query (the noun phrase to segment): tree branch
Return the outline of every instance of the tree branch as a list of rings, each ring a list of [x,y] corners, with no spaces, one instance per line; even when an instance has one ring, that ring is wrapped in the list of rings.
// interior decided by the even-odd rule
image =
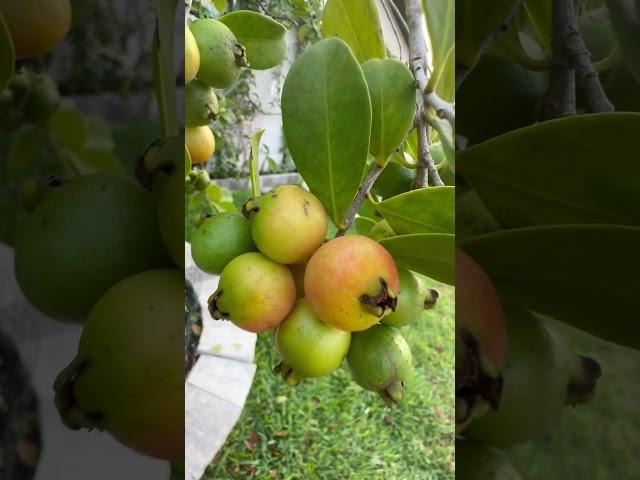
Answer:
[[[415,81],[418,92],[416,123],[419,145],[416,178],[413,188],[420,188],[428,186],[428,175],[431,176],[431,183],[436,186],[444,185],[435,166],[429,151],[429,142],[425,112],[427,105],[432,107],[436,112],[446,110],[434,108],[433,105],[427,103],[427,97],[431,99],[440,98],[433,92],[426,94],[428,80],[426,71],[427,57],[426,39],[422,23],[423,14],[418,0],[405,0],[405,15],[408,21],[409,33],[410,65]]]
[[[342,228],[339,228],[334,238],[343,236],[350,227],[354,220],[356,215],[364,200],[367,196],[371,188],[382,172],[384,168],[375,163],[364,182],[360,187],[344,219]]]
[[[562,0],[563,7],[567,10],[567,25],[563,25],[564,28],[562,33],[563,41],[569,64],[575,69],[576,76],[580,80],[588,101],[591,112],[606,112],[613,111],[614,108],[603,89],[598,73],[595,69],[590,56],[578,27],[577,17],[573,0]]]
[[[575,70],[569,63],[565,42],[565,34],[571,23],[570,17],[573,10],[573,0],[553,0],[552,5],[552,60],[548,90],[542,103],[540,115],[542,121],[576,114]]]
[[[517,0],[507,14],[496,30],[490,34],[479,48],[477,57],[478,59],[489,49],[496,38],[507,30],[509,24],[514,17],[518,12],[525,0]],[[456,64],[456,70],[455,74],[456,80],[456,91],[462,83],[475,67],[475,64],[471,65],[462,65]]]

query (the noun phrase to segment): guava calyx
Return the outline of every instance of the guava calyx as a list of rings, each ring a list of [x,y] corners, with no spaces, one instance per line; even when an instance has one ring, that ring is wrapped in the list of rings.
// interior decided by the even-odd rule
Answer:
[[[462,365],[458,365],[455,373],[456,395],[456,424],[463,427],[488,408],[495,410],[499,409],[503,388],[503,378],[501,373],[489,360],[483,353],[479,344],[469,330],[463,327],[459,329],[458,334],[460,338],[460,344],[456,346],[463,349],[462,356],[463,360]]]
[[[238,67],[249,67],[249,63],[246,56],[246,48],[239,43],[235,43],[233,49],[233,53],[235,58],[235,62]]]
[[[246,219],[250,220],[252,214],[256,213],[260,210],[259,203],[258,199],[251,197],[244,203],[242,207],[241,212]]]
[[[602,376],[602,369],[599,363],[595,360],[589,357],[577,356],[576,361],[572,369],[567,387],[567,392],[566,405],[575,406],[587,403],[592,400],[595,394],[598,379]]]
[[[402,400],[404,392],[405,386],[404,381],[397,381],[396,379],[392,379],[383,389],[381,389],[378,393],[389,407],[393,407]]]
[[[427,294],[425,295],[424,302],[424,308],[425,310],[429,310],[435,308],[436,305],[439,298],[439,294],[437,290],[433,289],[427,289]]]
[[[103,422],[104,417],[101,413],[93,412],[88,412],[81,409],[74,395],[74,386],[76,379],[86,371],[88,364],[86,360],[76,357],[57,377],[54,384],[55,396],[55,404],[65,425],[70,429],[74,430],[87,429],[91,430],[96,429],[100,431],[104,431]]]
[[[218,302],[224,293],[224,289],[218,289],[209,297],[208,302],[208,309],[210,313],[214,320],[218,320],[229,319],[229,313],[218,310]]]
[[[282,377],[287,384],[291,386],[295,386],[302,381],[304,377],[297,373],[292,367],[288,365],[284,362],[279,362],[274,368],[274,372]]]
[[[371,310],[373,314],[380,318],[384,317],[388,309],[395,312],[397,305],[397,297],[389,288],[386,281],[381,277],[379,277],[380,291],[374,295],[364,294],[360,296],[360,302],[367,308]]]

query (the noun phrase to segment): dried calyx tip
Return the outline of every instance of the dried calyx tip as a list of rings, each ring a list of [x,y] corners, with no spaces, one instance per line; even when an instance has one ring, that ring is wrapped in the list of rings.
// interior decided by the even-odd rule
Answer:
[[[222,289],[218,289],[208,298],[208,309],[212,317],[216,320],[220,320],[228,317],[228,313],[220,311],[217,304],[219,299],[220,299],[224,292]]]
[[[395,312],[397,305],[397,298],[389,289],[386,281],[381,277],[379,278],[380,290],[376,295],[363,294],[360,298],[360,302],[364,305],[373,308],[377,317],[382,318],[388,309]]]

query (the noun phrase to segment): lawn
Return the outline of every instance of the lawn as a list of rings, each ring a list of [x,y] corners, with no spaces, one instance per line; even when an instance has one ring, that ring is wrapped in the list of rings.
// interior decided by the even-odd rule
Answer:
[[[271,371],[277,360],[270,335],[259,335],[256,353],[257,373],[241,419],[205,475],[206,480],[255,478],[260,479],[297,480],[321,479],[326,480],[373,479],[398,480],[454,479],[454,368],[454,290],[450,287],[437,285],[441,297],[435,310],[425,313],[421,320],[401,330],[412,348],[415,369],[402,402],[390,410],[376,394],[363,390],[351,380],[346,365],[328,377],[304,381],[296,387],[288,386]]]

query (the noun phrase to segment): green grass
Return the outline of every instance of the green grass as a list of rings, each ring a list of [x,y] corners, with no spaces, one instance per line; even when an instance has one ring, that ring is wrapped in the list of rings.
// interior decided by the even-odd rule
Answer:
[[[377,395],[363,390],[351,380],[346,365],[328,377],[304,380],[298,387],[289,387],[271,371],[278,359],[272,348],[270,335],[259,335],[256,353],[257,373],[241,419],[203,478],[210,480],[245,478],[289,480],[300,479],[346,480],[350,479],[423,480],[454,478],[454,418],[453,403],[454,381],[454,311],[453,288],[438,285],[441,296],[436,309],[425,314],[419,322],[401,329],[412,348],[415,369],[402,403],[390,410]]]
[[[617,346],[558,323],[557,326],[569,339],[576,353],[594,358],[601,364],[603,372],[594,400],[590,404],[565,409],[559,425],[545,436],[513,449],[510,454],[513,463],[527,480],[544,480],[560,478],[571,478],[595,480],[635,480],[640,469],[638,450],[640,443],[640,418],[638,406],[640,402],[640,352]]]

